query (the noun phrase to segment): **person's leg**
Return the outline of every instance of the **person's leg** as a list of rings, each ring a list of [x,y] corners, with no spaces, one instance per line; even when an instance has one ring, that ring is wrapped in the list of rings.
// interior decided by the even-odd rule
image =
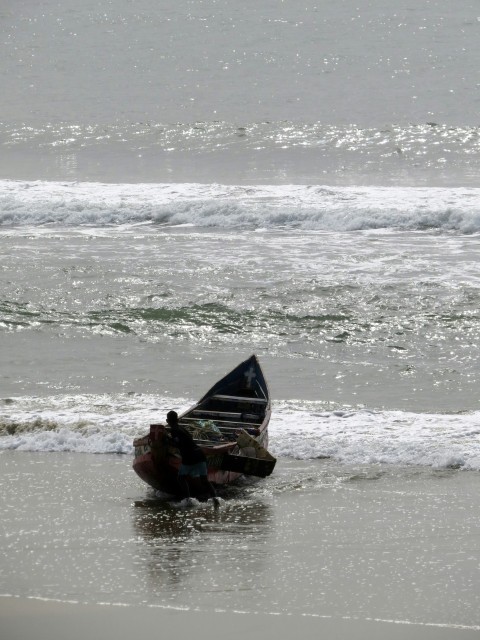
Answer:
[[[200,479],[202,484],[210,495],[212,497],[214,505],[216,509],[220,506],[220,501],[218,497],[217,496],[215,489],[208,479],[209,478],[205,475],[206,476],[201,476]]]
[[[217,495],[215,490],[213,486],[208,479],[207,475],[205,475],[200,477],[201,482],[204,487],[211,497],[216,497]]]
[[[188,481],[188,477],[183,468],[181,466],[178,476],[178,481],[180,488],[182,494],[184,498],[189,498],[190,496],[190,490]]]

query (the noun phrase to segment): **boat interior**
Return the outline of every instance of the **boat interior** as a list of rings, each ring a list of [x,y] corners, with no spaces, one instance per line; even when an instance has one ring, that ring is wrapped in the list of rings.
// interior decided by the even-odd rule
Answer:
[[[260,383],[256,382],[250,387],[241,387],[231,385],[221,389],[221,393],[215,393],[206,397],[180,418],[180,422],[191,431],[197,441],[202,443],[222,442],[235,440],[240,429],[243,429],[252,435],[257,436],[264,420],[268,404],[268,399]]]

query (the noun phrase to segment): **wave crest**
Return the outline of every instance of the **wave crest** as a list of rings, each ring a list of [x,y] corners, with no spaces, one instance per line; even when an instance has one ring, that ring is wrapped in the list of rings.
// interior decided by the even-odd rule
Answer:
[[[306,460],[330,458],[340,464],[351,465],[367,465],[378,464],[427,467],[441,469],[480,470],[480,442],[479,413],[435,414],[359,409],[333,409],[319,401],[292,400],[275,403],[269,430],[270,440],[269,448],[275,456]],[[43,398],[21,398],[3,406],[0,415],[0,450],[46,451],[131,454],[133,438],[148,431],[148,425],[166,414],[167,409],[173,406],[186,409],[191,403],[184,399],[160,398],[144,395],[121,395],[115,396],[55,396]]]
[[[336,231],[343,232],[382,229],[435,230],[446,232],[476,233],[480,231],[480,189],[474,188],[327,187],[295,185],[269,186],[237,186],[189,184],[124,184],[24,182],[0,180],[0,227],[34,226],[101,227],[144,224],[172,226],[187,225],[200,227],[232,229],[299,229],[309,231]]]

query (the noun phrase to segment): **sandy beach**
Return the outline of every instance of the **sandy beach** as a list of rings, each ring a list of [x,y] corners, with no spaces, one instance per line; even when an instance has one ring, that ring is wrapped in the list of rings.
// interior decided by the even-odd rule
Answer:
[[[121,607],[74,604],[0,597],[0,615],[2,622],[2,637],[6,640],[63,640],[67,637],[71,640],[100,639],[128,640],[140,634],[152,637],[163,637],[169,633],[182,639],[193,635],[202,640],[228,637],[234,640],[240,640],[246,637],[270,640],[281,640],[297,636],[307,640],[318,638],[338,638],[344,640],[381,640],[387,636],[393,640],[473,640],[478,638],[478,630],[435,627],[421,625],[347,619],[322,618],[294,615],[275,616],[263,614],[254,615],[220,612],[209,614],[191,611],[177,611],[143,607]]]

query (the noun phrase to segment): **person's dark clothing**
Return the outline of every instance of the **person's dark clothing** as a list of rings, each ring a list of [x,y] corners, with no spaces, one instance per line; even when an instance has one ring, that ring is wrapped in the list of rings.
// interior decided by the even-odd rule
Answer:
[[[171,435],[173,440],[180,452],[183,464],[187,465],[191,465],[206,461],[205,455],[198,445],[194,441],[192,435],[183,427],[177,424],[177,425],[171,427]]]

